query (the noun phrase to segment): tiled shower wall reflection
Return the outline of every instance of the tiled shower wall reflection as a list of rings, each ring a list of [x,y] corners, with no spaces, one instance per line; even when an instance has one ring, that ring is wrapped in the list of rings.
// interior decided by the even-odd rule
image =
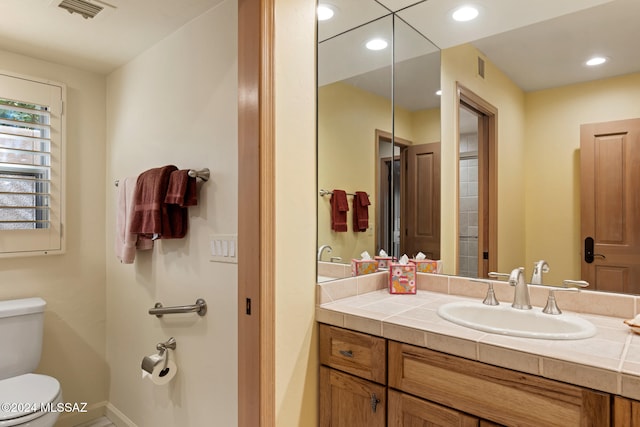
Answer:
[[[478,157],[477,153],[478,147],[477,133],[473,134],[464,134],[460,136],[460,163],[459,216],[459,276],[478,277]]]

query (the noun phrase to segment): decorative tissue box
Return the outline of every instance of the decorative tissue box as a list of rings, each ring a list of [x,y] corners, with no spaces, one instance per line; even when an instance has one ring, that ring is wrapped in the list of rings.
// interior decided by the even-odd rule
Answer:
[[[415,264],[417,272],[424,273],[441,273],[442,269],[442,261],[425,259],[426,260],[419,260],[411,259],[410,262]]]
[[[412,263],[406,264],[392,263],[390,264],[389,279],[389,292],[392,294],[416,294],[416,265]]]
[[[374,260],[364,260],[352,259],[351,266],[352,272],[352,276],[357,276],[374,273],[378,270],[378,261]]]
[[[374,260],[378,261],[378,268],[381,269],[388,269],[390,265],[392,262],[398,260],[394,257],[390,257],[390,256],[386,257],[378,256],[374,256]]]

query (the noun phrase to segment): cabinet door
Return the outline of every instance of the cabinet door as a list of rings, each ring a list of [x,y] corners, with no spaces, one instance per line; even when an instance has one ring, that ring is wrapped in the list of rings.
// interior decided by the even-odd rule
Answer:
[[[389,390],[389,427],[403,427],[407,426],[416,427],[479,427],[479,419],[463,413],[393,390]]]
[[[384,427],[386,420],[386,387],[326,367],[321,365],[320,370],[320,427]]]
[[[616,396],[614,400],[614,421],[613,423],[614,427],[640,427],[640,402],[622,397]]]

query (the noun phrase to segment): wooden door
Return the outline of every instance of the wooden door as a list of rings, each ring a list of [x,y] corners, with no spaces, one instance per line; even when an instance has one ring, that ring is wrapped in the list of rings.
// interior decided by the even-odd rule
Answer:
[[[478,427],[480,423],[478,419],[458,411],[453,410],[394,390],[389,390],[389,427],[403,427],[407,426],[416,427]]]
[[[320,370],[320,427],[384,427],[386,423],[386,387],[321,365]]]
[[[588,281],[591,289],[640,294],[640,118],[602,123],[585,124],[581,126],[581,205],[582,279]]]
[[[423,252],[429,259],[440,259],[440,142],[408,146],[403,152],[404,157],[403,162],[406,173],[403,205],[404,233],[401,252],[412,256],[419,252]]]

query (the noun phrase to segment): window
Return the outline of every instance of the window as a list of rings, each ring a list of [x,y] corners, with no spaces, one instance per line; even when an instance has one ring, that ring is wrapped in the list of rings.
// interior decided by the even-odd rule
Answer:
[[[0,256],[9,256],[59,253],[64,251],[64,242],[62,233],[63,217],[63,158],[64,124],[62,110],[65,85],[0,73]]]

